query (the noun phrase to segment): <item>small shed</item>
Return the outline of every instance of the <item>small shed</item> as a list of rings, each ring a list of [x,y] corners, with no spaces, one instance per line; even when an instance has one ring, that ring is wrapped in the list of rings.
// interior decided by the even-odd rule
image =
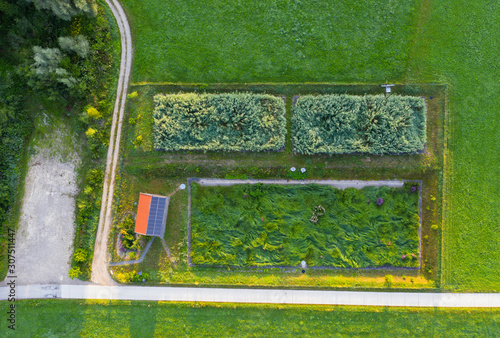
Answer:
[[[149,194],[145,193],[140,193],[137,215],[136,217],[135,232],[143,235],[163,238],[165,230],[166,220],[168,212],[169,197]]]

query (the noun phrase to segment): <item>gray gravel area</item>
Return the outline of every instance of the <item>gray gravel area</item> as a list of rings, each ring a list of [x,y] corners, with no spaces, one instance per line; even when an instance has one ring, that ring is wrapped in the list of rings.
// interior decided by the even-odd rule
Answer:
[[[29,166],[25,182],[25,190],[22,205],[20,221],[16,236],[15,248],[17,284],[21,285],[40,284],[83,284],[78,279],[72,280],[68,277],[70,265],[75,228],[74,220],[75,206],[75,198],[78,191],[76,180],[76,169],[80,161],[75,151],[71,151],[73,145],[65,144],[71,137],[67,130],[63,126],[47,133],[41,145],[35,148],[36,153],[29,159]]]

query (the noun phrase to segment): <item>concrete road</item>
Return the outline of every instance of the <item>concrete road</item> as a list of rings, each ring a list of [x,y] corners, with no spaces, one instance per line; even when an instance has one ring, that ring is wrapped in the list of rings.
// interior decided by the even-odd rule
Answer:
[[[328,291],[293,290],[271,289],[236,289],[214,288],[124,286],[73,285],[31,285],[29,286],[16,286],[16,299],[53,298],[76,299],[133,300],[162,301],[211,302],[285,304],[332,305],[381,306],[418,307],[465,307],[469,308],[484,307],[500,307],[500,293],[444,293],[380,292]],[[6,287],[0,287],[0,295],[5,300],[10,289]]]

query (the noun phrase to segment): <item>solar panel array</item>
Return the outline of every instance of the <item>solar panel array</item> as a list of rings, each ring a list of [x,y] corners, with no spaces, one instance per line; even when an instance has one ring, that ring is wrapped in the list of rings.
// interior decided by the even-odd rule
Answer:
[[[158,236],[162,237],[164,230],[166,200],[168,200],[164,197],[152,196],[151,201],[146,236]]]

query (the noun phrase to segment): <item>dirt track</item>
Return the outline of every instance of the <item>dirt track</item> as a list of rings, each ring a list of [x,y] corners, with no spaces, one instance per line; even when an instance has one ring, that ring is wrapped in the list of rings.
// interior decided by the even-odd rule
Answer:
[[[116,99],[114,108],[111,132],[107,158],[107,162],[103,186],[103,191],[100,215],[93,258],[91,280],[95,283],[102,285],[115,285],[108,271],[109,254],[107,250],[109,234],[112,226],[112,207],[116,172],[119,154],[119,148],[121,136],[121,130],[130,75],[132,62],[132,41],[129,24],[125,14],[119,2],[115,0],[106,0],[107,5],[109,6],[117,22],[121,37],[121,56],[120,71]]]

